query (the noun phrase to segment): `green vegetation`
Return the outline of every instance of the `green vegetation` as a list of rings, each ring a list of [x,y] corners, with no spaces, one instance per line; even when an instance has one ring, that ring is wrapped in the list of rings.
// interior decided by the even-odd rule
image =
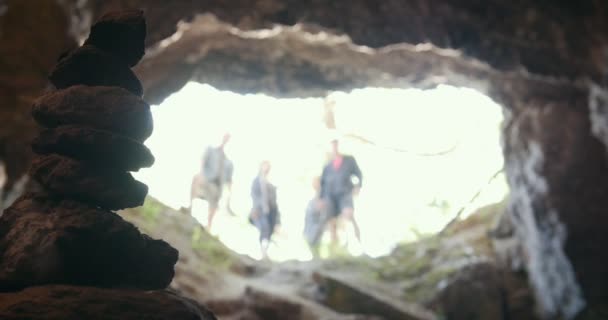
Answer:
[[[205,269],[211,267],[223,269],[228,269],[235,262],[235,258],[231,251],[227,248],[216,238],[207,233],[202,227],[198,226],[193,229],[191,237],[191,241],[192,249],[202,256],[205,262],[201,267]]]
[[[440,235],[422,235],[418,241],[410,243],[401,244],[393,250],[392,254],[378,259],[372,266],[373,277],[377,280],[399,284],[404,298],[409,301],[429,302],[434,296],[443,281],[447,281],[466,264],[486,259],[491,259],[493,255],[492,247],[487,234],[498,217],[504,210],[506,206],[506,199],[501,202],[482,207],[465,219],[457,221],[449,227]]]
[[[195,219],[188,214],[174,210],[151,197],[147,197],[144,203],[141,207],[127,209],[120,212],[121,216],[132,223],[144,232],[155,238],[162,238],[180,251],[180,256],[195,256],[201,260],[200,266],[205,271],[223,269],[229,268],[237,262],[236,255],[216,238],[212,236],[203,229]]]

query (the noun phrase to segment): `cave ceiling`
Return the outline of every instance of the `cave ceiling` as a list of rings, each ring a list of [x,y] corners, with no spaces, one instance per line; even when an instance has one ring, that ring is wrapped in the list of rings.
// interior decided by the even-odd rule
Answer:
[[[29,107],[35,97],[48,88],[47,73],[60,54],[73,48],[86,37],[86,31],[94,20],[107,11],[124,8],[143,8],[148,22],[147,54],[136,70],[145,88],[145,97],[151,104],[158,104],[189,81],[205,82],[220,89],[243,93],[263,93],[279,97],[299,97],[322,96],[333,90],[348,90],[370,86],[430,88],[440,83],[476,88],[508,107],[530,104],[519,102],[539,97],[554,99],[587,94],[589,84],[603,85],[606,79],[608,60],[608,5],[600,0],[564,1],[384,0],[343,0],[339,1],[299,0],[166,1],[162,0],[56,0],[34,1],[0,0],[0,118],[11,125],[0,127],[0,158],[9,152],[22,173],[27,166],[27,150],[10,144],[25,144],[34,135],[35,127],[29,118]]]

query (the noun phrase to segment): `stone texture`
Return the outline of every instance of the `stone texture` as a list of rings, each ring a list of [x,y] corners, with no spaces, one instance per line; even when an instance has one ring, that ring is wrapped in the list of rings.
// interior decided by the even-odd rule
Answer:
[[[574,101],[561,93],[572,88],[585,91],[589,82],[605,83],[608,6],[601,0],[567,1],[514,1],[500,0],[489,3],[466,1],[338,1],[286,0],[181,2],[130,0],[127,4],[145,9],[151,26],[147,44],[151,51],[146,63],[139,71],[156,101],[161,101],[189,80],[205,81],[221,88],[244,92],[261,91],[278,95],[321,95],[328,90],[345,90],[372,85],[403,87],[428,87],[440,82],[473,86],[499,100],[523,125],[507,126],[507,172],[514,197],[512,204],[518,234],[524,241],[529,260],[525,264],[543,307],[549,313],[560,312],[569,318],[580,308],[583,295],[591,303],[605,300],[605,256],[597,244],[605,242],[603,215],[606,173],[603,167],[605,148],[588,136],[589,126],[564,120],[573,116],[568,104],[580,112],[575,118],[587,118],[589,98]],[[23,134],[33,131],[20,109],[44,87],[45,62],[56,57],[56,52],[39,50],[45,45],[60,50],[61,31],[71,34],[66,12],[70,12],[74,27],[88,28],[87,16],[98,16],[107,11],[127,5],[125,0],[89,1],[83,6],[81,1],[61,1],[70,10],[62,10],[55,5],[9,0],[2,21],[3,32],[2,65],[6,67],[2,83],[2,105],[9,105],[0,118],[12,120],[2,131],[11,140],[27,141]],[[200,38],[184,33],[186,25],[201,13],[210,13],[230,27]],[[268,29],[276,23],[299,35],[275,42],[279,29]],[[9,152],[9,163],[18,164],[25,151]],[[49,25],[46,43],[38,41],[40,25]],[[553,96],[561,96],[562,106],[553,111],[544,105],[555,102]],[[9,174],[15,178],[24,172],[24,166],[12,165]],[[542,105],[543,112],[524,110]],[[570,136],[576,136],[580,145],[572,144]]]
[[[371,287],[365,287],[361,284],[340,276],[336,273],[322,272],[317,272],[313,275],[315,280],[319,285],[319,291],[318,298],[319,302],[333,309],[343,313],[374,315],[378,315],[390,319],[417,320],[430,320],[436,317],[433,313],[411,303],[407,303],[404,301],[398,301]]]
[[[146,25],[142,10],[122,10],[124,11],[111,12],[103,15],[99,19],[91,28],[90,34],[84,44],[94,46],[119,58],[125,62],[131,67],[138,63],[143,56],[145,51]]]
[[[33,178],[49,191],[58,196],[74,199],[112,210],[134,207],[143,204],[149,188],[144,184],[136,180],[128,173],[101,167],[90,166],[67,157],[52,154],[35,158],[31,168],[31,174]]]
[[[586,306],[592,307],[607,300],[606,286],[608,275],[605,271],[605,263],[608,259],[604,244],[608,238],[605,228],[608,223],[608,216],[604,213],[608,203],[608,165],[605,147],[591,131],[592,123],[587,106],[589,96],[584,93],[574,95],[564,92],[548,96],[532,96],[507,115],[504,140],[505,160],[511,192],[509,208],[515,231],[524,252],[526,269],[540,307],[547,317],[560,317],[571,319]]]
[[[69,33],[71,21],[66,10],[61,3],[54,1],[32,1],[8,0],[0,4],[0,136],[0,157],[6,166],[7,177],[5,194],[9,194],[27,171],[33,155],[28,144],[37,132],[37,128],[29,113],[33,98],[38,96],[47,86],[47,71],[51,69],[60,53],[77,45],[76,41]]]
[[[443,287],[434,299],[432,303],[435,309],[447,320],[457,320],[461,319],[474,320],[507,320],[511,319],[524,320],[533,320],[538,319],[533,312],[534,307],[532,294],[523,281],[511,276],[505,276],[504,271],[489,263],[479,263],[462,269],[448,280],[448,284]]]
[[[55,199],[40,194],[22,196],[0,218],[0,287],[3,291],[23,288],[29,286],[45,284],[65,284],[106,287],[131,287],[145,289],[164,289],[170,282],[174,274],[173,268],[178,258],[178,252],[162,240],[154,240],[142,234],[131,224],[125,221],[115,213],[74,201]]]
[[[89,45],[85,45],[76,49],[63,57],[51,72],[49,76],[50,81],[56,88],[61,89],[76,85],[99,86],[116,86],[127,90],[138,96],[143,96],[143,90],[141,84],[136,76],[130,69],[127,63],[112,55],[95,47]]]
[[[37,122],[46,127],[51,128],[63,125],[81,125],[125,135],[141,143],[152,134],[153,126],[152,116],[149,105],[138,97],[121,88],[113,87],[96,86],[92,87],[79,85],[46,94],[36,101],[32,110],[32,115]]]
[[[46,320],[51,319],[74,320],[86,319],[93,320],[138,320],[142,319],[159,320],[171,319],[180,320],[217,320],[213,314],[193,301],[179,296],[169,291],[156,291],[144,292],[133,290],[117,290],[88,287],[78,287],[63,285],[50,285],[46,286],[33,287],[14,293],[0,293],[0,318],[4,320]]]
[[[120,171],[136,171],[141,168],[146,167],[150,167],[154,162],[154,158],[149,149],[142,144],[125,136],[118,135],[108,131],[98,130],[89,127],[75,126],[62,126],[54,129],[49,129],[42,131],[38,137],[33,140],[32,147],[35,153],[42,154],[48,154],[55,153],[75,159],[96,167],[102,167],[111,168]]]

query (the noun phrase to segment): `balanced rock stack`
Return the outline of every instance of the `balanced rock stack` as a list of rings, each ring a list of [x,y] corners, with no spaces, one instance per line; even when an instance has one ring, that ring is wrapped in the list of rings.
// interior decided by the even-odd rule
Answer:
[[[148,190],[146,185],[134,179],[129,172],[151,166],[155,160],[150,151],[142,144],[152,133],[152,118],[149,105],[141,99],[143,92],[141,84],[131,69],[143,57],[146,26],[142,11],[130,10],[105,14],[93,25],[89,37],[82,46],[62,58],[50,75],[50,81],[58,89],[41,97],[33,106],[33,118],[46,129],[33,141],[33,151],[38,154],[32,165],[30,175],[42,186],[43,192],[26,194],[16,201],[0,218],[0,319],[49,319],[54,318],[69,319],[214,319],[194,303],[164,290],[172,280],[179,252],[163,241],[149,238],[112,211],[142,205]]]

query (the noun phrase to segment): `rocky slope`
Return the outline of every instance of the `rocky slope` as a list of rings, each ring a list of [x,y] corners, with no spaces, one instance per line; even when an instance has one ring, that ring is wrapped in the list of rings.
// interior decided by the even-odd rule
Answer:
[[[181,252],[171,288],[205,305],[222,319],[477,319],[536,319],[533,294],[528,286],[524,275],[510,273],[506,263],[517,255],[512,255],[508,226],[502,225],[497,229],[498,218],[504,211],[504,203],[484,208],[464,221],[458,221],[442,234],[397,247],[391,255],[376,259],[366,258],[339,258],[321,261],[272,263],[259,262],[236,254],[205,232],[195,219],[186,213],[173,210],[149,197],[143,207],[121,211],[120,215],[147,233],[165,239]]]

